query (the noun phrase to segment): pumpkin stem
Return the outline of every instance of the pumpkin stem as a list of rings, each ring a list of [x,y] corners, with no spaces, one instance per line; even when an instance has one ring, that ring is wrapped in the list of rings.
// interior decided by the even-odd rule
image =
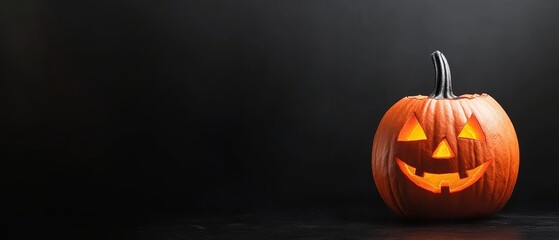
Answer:
[[[451,75],[449,65],[445,57],[441,52],[437,50],[431,54],[431,58],[434,64],[436,73],[436,78],[435,85],[434,89],[430,95],[431,98],[440,99],[449,99],[458,98],[453,94],[452,90]]]

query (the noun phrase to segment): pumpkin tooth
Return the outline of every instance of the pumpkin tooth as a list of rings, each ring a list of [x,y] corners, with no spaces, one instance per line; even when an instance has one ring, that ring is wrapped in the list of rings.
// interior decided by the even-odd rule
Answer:
[[[450,194],[450,184],[448,180],[442,180],[439,185],[440,187],[441,193],[444,194]]]
[[[425,173],[425,171],[418,169],[416,169],[415,174],[415,175],[420,177],[424,177]]]
[[[459,174],[459,178],[462,179],[469,177],[468,172],[464,171],[460,171]]]

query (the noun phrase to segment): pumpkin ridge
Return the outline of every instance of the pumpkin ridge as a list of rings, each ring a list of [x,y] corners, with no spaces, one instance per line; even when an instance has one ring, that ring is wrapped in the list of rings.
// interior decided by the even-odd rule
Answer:
[[[505,185],[505,189],[507,190],[510,188],[514,189],[514,187],[518,173],[518,171],[517,170],[516,174],[511,174],[511,170],[512,164],[508,164],[507,173],[506,175],[509,176],[506,180]],[[510,199],[510,195],[507,196],[507,192],[503,192],[503,193],[499,199],[499,204],[497,205],[497,209],[494,211],[498,211],[503,208],[507,201]],[[493,106],[493,107],[501,112],[505,112],[504,111],[500,105],[493,99],[491,100],[494,100],[487,103]],[[506,123],[512,125],[512,123],[510,119],[503,119],[508,122]],[[509,184],[512,182],[512,186],[509,187]],[[512,158],[517,158],[514,156],[509,156]],[[511,177],[512,178],[514,179],[511,181]],[[515,138],[516,140],[516,136],[514,136]],[[512,192],[512,190],[509,191]],[[519,144],[514,144],[517,145]]]

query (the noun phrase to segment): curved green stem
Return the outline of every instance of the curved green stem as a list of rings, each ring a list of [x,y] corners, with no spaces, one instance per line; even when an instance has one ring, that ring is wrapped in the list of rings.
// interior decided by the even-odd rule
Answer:
[[[436,74],[436,78],[435,85],[434,89],[430,95],[431,98],[440,99],[449,99],[458,98],[452,93],[452,88],[451,75],[449,65],[444,55],[440,51],[436,51],[431,54],[432,61],[435,67]]]

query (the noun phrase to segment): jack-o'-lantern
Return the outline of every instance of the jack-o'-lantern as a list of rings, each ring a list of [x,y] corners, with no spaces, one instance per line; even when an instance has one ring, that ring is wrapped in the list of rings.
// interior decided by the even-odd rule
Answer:
[[[488,94],[470,94],[455,96],[452,91],[450,70],[447,60],[441,52],[437,51],[431,54],[436,70],[436,82],[434,91],[428,96],[412,96],[404,97],[388,110],[380,122],[374,137],[372,153],[372,169],[374,180],[381,196],[389,207],[399,215],[415,218],[438,219],[471,218],[488,216],[497,212],[505,205],[512,193],[517,177],[519,165],[519,147],[517,137],[512,123],[502,107]]]

